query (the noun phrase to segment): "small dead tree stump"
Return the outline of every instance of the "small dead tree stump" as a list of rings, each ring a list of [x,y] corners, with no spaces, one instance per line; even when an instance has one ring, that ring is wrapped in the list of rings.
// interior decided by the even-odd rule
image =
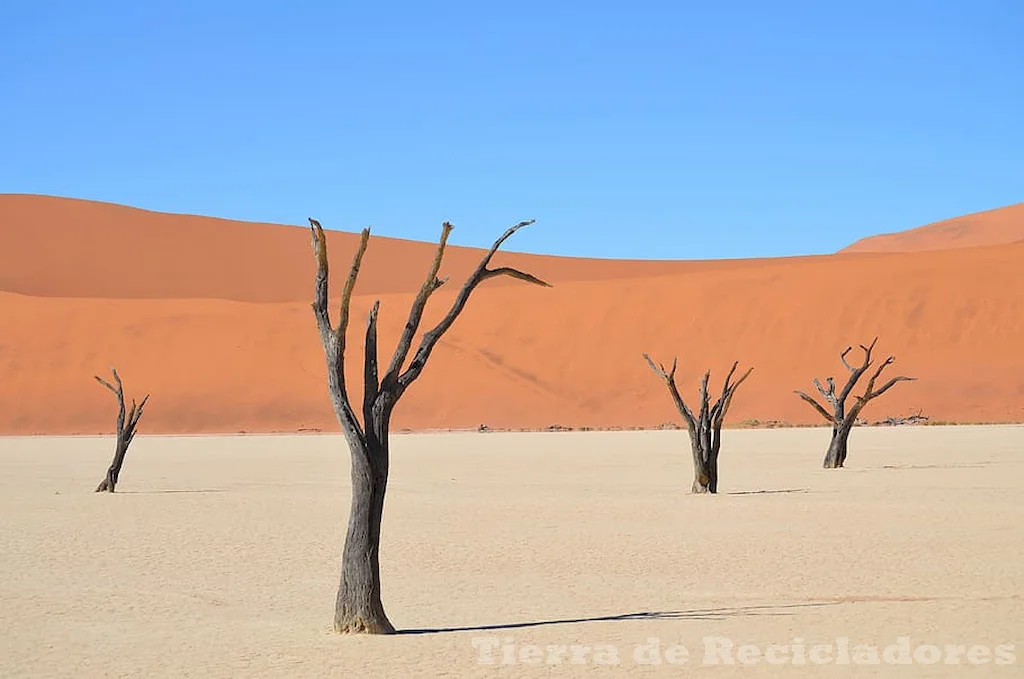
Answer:
[[[753,368],[748,369],[735,383],[731,381],[739,362],[734,363],[725,380],[720,396],[714,405],[710,405],[708,386],[710,370],[704,373],[700,389],[700,408],[696,416],[682,398],[675,382],[677,362],[674,358],[671,370],[666,371],[664,365],[655,363],[645,352],[644,357],[651,368],[666,384],[676,406],[685,421],[690,438],[694,470],[694,477],[691,493],[717,493],[718,483],[718,462],[721,443],[721,429],[736,390],[747,379]]]
[[[827,389],[816,377],[812,382],[831,407],[831,412],[814,398],[799,389],[794,392],[810,405],[827,421],[832,424],[832,437],[823,462],[823,467],[827,469],[840,468],[844,466],[848,451],[848,440],[853,427],[857,424],[860,413],[869,402],[883,394],[900,381],[916,381],[916,378],[901,376],[894,377],[876,389],[875,382],[886,367],[895,362],[895,356],[888,356],[877,368],[869,379],[863,394],[854,397],[855,401],[848,411],[845,404],[855,386],[872,364],[872,353],[878,338],[876,337],[869,346],[859,345],[865,355],[860,365],[852,366],[846,358],[853,347],[847,347],[840,355],[840,359],[851,375],[847,382],[837,396],[834,378],[830,377],[826,379]]]
[[[124,461],[127,450],[134,436],[145,405],[149,397],[148,393],[137,406],[133,398],[130,412],[126,412],[122,381],[116,369],[111,368],[116,386],[104,380],[98,376],[93,376],[97,381],[111,391],[117,399],[119,409],[116,426],[116,446],[113,460],[104,478],[94,492],[114,492]]]
[[[351,452],[351,505],[342,557],[341,577],[335,604],[334,629],[339,633],[391,634],[396,631],[382,607],[379,562],[381,528],[389,465],[389,430],[392,413],[400,398],[420,375],[437,344],[463,311],[473,291],[484,281],[503,275],[546,287],[550,285],[528,273],[509,267],[489,267],[498,248],[519,229],[531,224],[533,220],[517,223],[496,240],[459,291],[446,315],[422,336],[417,349],[410,355],[428,299],[447,279],[437,278],[452,225],[444,222],[433,262],[411,306],[408,318],[391,359],[382,372],[378,361],[377,328],[379,301],[373,304],[367,319],[364,341],[362,422],[350,402],[345,371],[345,355],[351,298],[370,236],[370,230],[365,228],[342,291],[337,325],[332,325],[328,304],[329,273],[326,237],[320,223],[309,218],[317,266],[313,310],[326,361],[328,390],[334,410]]]

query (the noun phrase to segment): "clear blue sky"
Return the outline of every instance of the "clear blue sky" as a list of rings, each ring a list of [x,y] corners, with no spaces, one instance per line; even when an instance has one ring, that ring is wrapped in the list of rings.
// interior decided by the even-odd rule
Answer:
[[[328,227],[434,240],[444,219],[455,222],[454,243],[483,246],[519,218],[538,218],[538,224],[518,234],[509,249],[586,256],[660,258],[721,258],[831,252],[862,236],[1024,201],[1024,2],[984,0],[633,2],[262,2],[6,0],[0,9],[0,192],[68,195],[168,211],[297,224],[314,215]]]

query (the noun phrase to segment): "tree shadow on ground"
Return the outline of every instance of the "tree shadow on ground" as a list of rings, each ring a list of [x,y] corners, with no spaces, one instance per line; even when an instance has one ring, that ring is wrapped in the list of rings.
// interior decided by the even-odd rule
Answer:
[[[794,615],[794,609],[840,605],[841,602],[831,601],[775,605],[728,607],[675,611],[641,612],[613,615],[579,618],[572,618],[488,625],[456,627],[411,629],[399,630],[397,634],[411,635],[462,632],[477,632],[507,630],[547,626],[585,623],[654,620],[724,620],[729,618],[747,616],[775,616]]]
[[[879,467],[868,467],[867,469],[901,469],[909,470],[932,469],[950,469],[985,468],[994,463],[987,462],[969,463],[929,464],[886,464]]]
[[[772,494],[808,493],[810,489],[804,488],[798,488],[796,489],[759,490],[745,491],[737,491],[721,493],[723,495],[747,495]]]
[[[179,493],[196,493],[200,494],[211,493],[224,493],[229,491],[222,489],[167,489],[163,490],[127,490],[123,491],[119,490],[114,493],[117,494],[156,494]]]

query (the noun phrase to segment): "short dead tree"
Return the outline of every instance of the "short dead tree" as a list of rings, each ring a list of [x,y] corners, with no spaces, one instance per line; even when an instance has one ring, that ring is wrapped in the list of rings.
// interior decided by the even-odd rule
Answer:
[[[362,423],[350,403],[344,362],[351,298],[370,235],[369,229],[364,229],[342,292],[337,326],[332,326],[328,306],[328,257],[325,233],[317,221],[310,218],[313,246],[317,263],[313,309],[326,360],[328,388],[335,413],[348,444],[351,455],[351,507],[342,557],[341,578],[335,605],[334,628],[337,633],[389,634],[395,631],[382,606],[379,561],[381,527],[389,465],[389,429],[392,413],[399,399],[419,376],[441,337],[447,332],[465,307],[472,292],[484,281],[504,275],[549,288],[547,283],[531,275],[509,267],[488,268],[491,260],[500,246],[519,229],[534,222],[526,221],[509,228],[490,248],[458,293],[450,309],[437,325],[424,334],[409,364],[405,365],[429,298],[448,279],[439,279],[438,274],[452,224],[444,223],[434,259],[426,278],[412,304],[408,318],[389,364],[381,376],[378,369],[377,335],[378,300],[368,315],[364,343]]]
[[[137,406],[133,398],[130,412],[126,412],[122,381],[116,369],[111,368],[116,386],[104,380],[98,376],[93,376],[97,381],[111,391],[117,399],[119,409],[116,425],[116,445],[113,459],[104,479],[97,488],[95,492],[114,492],[124,461],[126,453],[135,435],[137,426],[149,397],[147,394]]]
[[[831,412],[814,398],[799,389],[794,392],[813,407],[822,417],[832,425],[832,436],[822,466],[827,469],[842,468],[847,457],[849,436],[863,408],[872,400],[882,395],[899,382],[917,380],[911,377],[895,376],[876,389],[874,384],[885,368],[895,362],[895,356],[888,356],[875,370],[869,379],[863,394],[854,396],[855,400],[849,410],[846,409],[846,402],[857,383],[872,365],[872,353],[878,338],[876,337],[869,346],[859,345],[864,354],[862,362],[857,366],[852,366],[846,358],[853,347],[847,347],[840,355],[840,359],[850,374],[847,383],[837,395],[835,381],[832,377],[826,379],[827,388],[816,377],[813,381],[815,387],[831,407]]]
[[[690,437],[694,470],[694,477],[691,493],[718,493],[718,462],[721,443],[721,429],[735,392],[751,373],[752,367],[735,382],[731,381],[739,362],[734,363],[725,380],[720,397],[714,404],[710,404],[708,386],[710,370],[704,373],[700,389],[700,408],[696,416],[686,404],[680,394],[675,381],[677,360],[673,360],[672,369],[667,371],[663,364],[656,364],[645,352],[644,357],[652,369],[666,384],[673,400],[684,420]]]

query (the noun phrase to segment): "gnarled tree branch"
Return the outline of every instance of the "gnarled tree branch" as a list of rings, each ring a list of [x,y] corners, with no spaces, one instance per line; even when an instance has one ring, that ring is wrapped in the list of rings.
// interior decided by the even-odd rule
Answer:
[[[329,389],[338,418],[343,421],[343,429],[347,435],[361,440],[364,436],[362,427],[350,404],[347,390],[344,359],[351,300],[358,274],[368,245],[370,230],[364,228],[343,290],[339,310],[339,321],[336,328],[332,328],[328,305],[329,269],[325,232],[317,220],[309,218],[312,232],[312,241],[317,263],[317,269],[313,307],[320,337],[327,361]]]
[[[677,387],[675,380],[675,375],[677,368],[677,358],[673,359],[672,367],[670,371],[666,371],[663,364],[656,364],[646,352],[643,356],[651,368],[666,384],[675,405],[677,409],[683,417],[686,425],[691,437],[695,435],[696,427],[696,420],[692,412],[682,397]]]
[[[824,418],[831,423],[835,421],[833,416],[819,403],[812,397],[804,392],[796,389],[794,393],[795,393],[817,410],[817,411]]]
[[[409,316],[392,358],[385,379],[389,383],[396,381],[410,351],[413,339],[419,327],[428,300],[431,294],[443,285],[443,281],[437,277],[445,251],[448,237],[453,229],[452,225],[447,221],[442,224],[442,232],[432,265],[420,290],[411,306]]]
[[[817,378],[813,378],[813,384],[832,406],[831,414],[822,404],[801,390],[793,392],[810,405],[827,421],[833,425],[832,439],[823,463],[824,468],[836,468],[844,465],[847,454],[847,444],[849,435],[862,409],[872,400],[883,394],[898,382],[905,381],[914,381],[915,378],[900,376],[894,377],[876,390],[874,385],[881,373],[896,360],[893,356],[889,356],[877,367],[868,380],[863,393],[855,398],[855,402],[847,412],[846,402],[858,382],[872,365],[872,354],[878,340],[877,336],[869,345],[859,345],[864,357],[859,365],[851,365],[846,357],[853,348],[847,347],[840,355],[840,360],[850,373],[848,380],[837,396],[835,392],[835,383],[832,377],[827,378],[827,390]]]
[[[511,227],[499,238],[495,242],[461,289],[448,312],[435,327],[425,333],[418,348],[413,357],[408,368],[398,376],[398,383],[404,391],[420,374],[438,341],[457,319],[475,288],[483,281],[501,275],[508,275],[544,287],[551,287],[550,284],[534,276],[506,267],[495,269],[488,269],[491,260],[500,246],[519,229],[533,224],[535,220],[527,220],[519,223]]]

